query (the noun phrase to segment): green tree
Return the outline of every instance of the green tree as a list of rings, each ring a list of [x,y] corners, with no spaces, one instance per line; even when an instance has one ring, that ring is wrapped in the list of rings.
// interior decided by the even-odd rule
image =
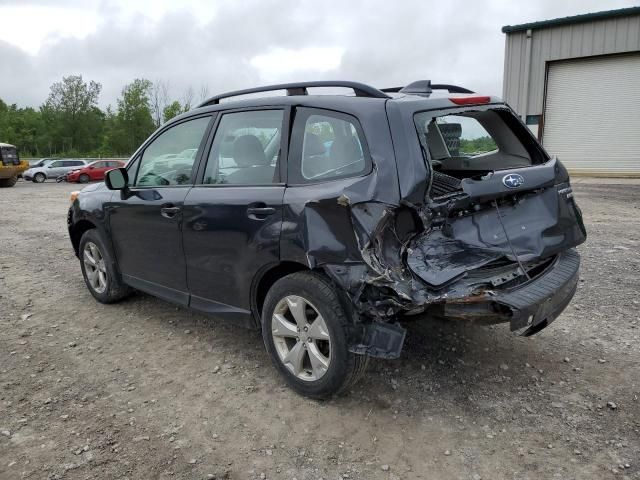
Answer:
[[[179,115],[184,112],[182,105],[177,100],[165,107],[163,111],[163,117],[164,123],[171,119]]]
[[[103,120],[103,115],[97,106],[102,84],[92,81],[86,84],[81,75],[72,75],[63,78],[61,82],[56,82],[51,86],[49,95],[45,103],[41,108],[42,117],[45,123],[50,142],[54,147],[62,151],[87,151],[95,149],[99,143]]]
[[[0,99],[0,142],[7,142],[16,145],[23,156],[34,155],[38,155],[41,149],[39,146],[45,144],[44,135],[45,130],[40,113],[32,108],[18,108],[15,104],[10,106]]]
[[[121,98],[117,100],[118,107],[110,133],[108,146],[115,154],[131,154],[155,129],[150,102],[150,91],[152,84],[148,79],[137,79],[123,88]]]
[[[497,146],[492,138],[487,136],[470,139],[460,138],[460,152],[467,154],[478,154],[488,152],[497,149]]]

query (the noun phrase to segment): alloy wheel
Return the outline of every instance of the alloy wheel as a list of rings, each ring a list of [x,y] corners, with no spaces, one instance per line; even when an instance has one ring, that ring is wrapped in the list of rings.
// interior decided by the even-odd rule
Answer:
[[[328,370],[331,360],[331,338],[325,321],[316,307],[303,297],[294,295],[289,295],[280,300],[274,310],[271,323],[271,331],[274,344],[280,360],[290,372],[299,379],[306,381],[314,381],[320,379]]]
[[[104,259],[99,249],[95,243],[91,242],[87,242],[84,248],[83,255],[83,260],[87,279],[92,289],[99,294],[105,292],[107,285],[107,272]]]

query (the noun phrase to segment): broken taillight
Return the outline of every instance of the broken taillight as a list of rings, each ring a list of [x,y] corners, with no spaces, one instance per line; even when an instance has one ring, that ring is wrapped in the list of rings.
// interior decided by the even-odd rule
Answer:
[[[468,96],[464,97],[450,97],[449,100],[453,103],[459,105],[485,104],[490,102],[490,96]]]

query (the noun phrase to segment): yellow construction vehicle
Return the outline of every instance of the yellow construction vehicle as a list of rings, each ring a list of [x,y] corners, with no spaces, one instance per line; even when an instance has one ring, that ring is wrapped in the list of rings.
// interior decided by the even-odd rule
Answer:
[[[13,145],[4,143],[0,143],[0,188],[13,187],[16,183],[19,175],[30,167],[28,161],[20,161],[17,148]]]

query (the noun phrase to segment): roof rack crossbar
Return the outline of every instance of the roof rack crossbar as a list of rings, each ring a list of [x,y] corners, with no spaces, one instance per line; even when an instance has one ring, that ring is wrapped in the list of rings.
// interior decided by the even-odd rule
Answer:
[[[433,90],[446,90],[450,93],[470,94],[475,92],[460,86],[445,84],[432,84],[430,80],[418,80],[420,81],[413,82],[404,87],[393,87],[380,89],[382,92],[391,93],[398,93],[415,94],[429,96]]]
[[[219,104],[221,99],[257,93],[282,90],[286,91],[288,96],[308,95],[308,88],[321,87],[336,87],[349,88],[353,90],[355,95],[360,97],[383,98],[391,98],[382,91],[373,87],[362,83],[349,81],[315,81],[311,82],[287,83],[234,91],[217,95],[208,99],[197,107],[201,107]]]

